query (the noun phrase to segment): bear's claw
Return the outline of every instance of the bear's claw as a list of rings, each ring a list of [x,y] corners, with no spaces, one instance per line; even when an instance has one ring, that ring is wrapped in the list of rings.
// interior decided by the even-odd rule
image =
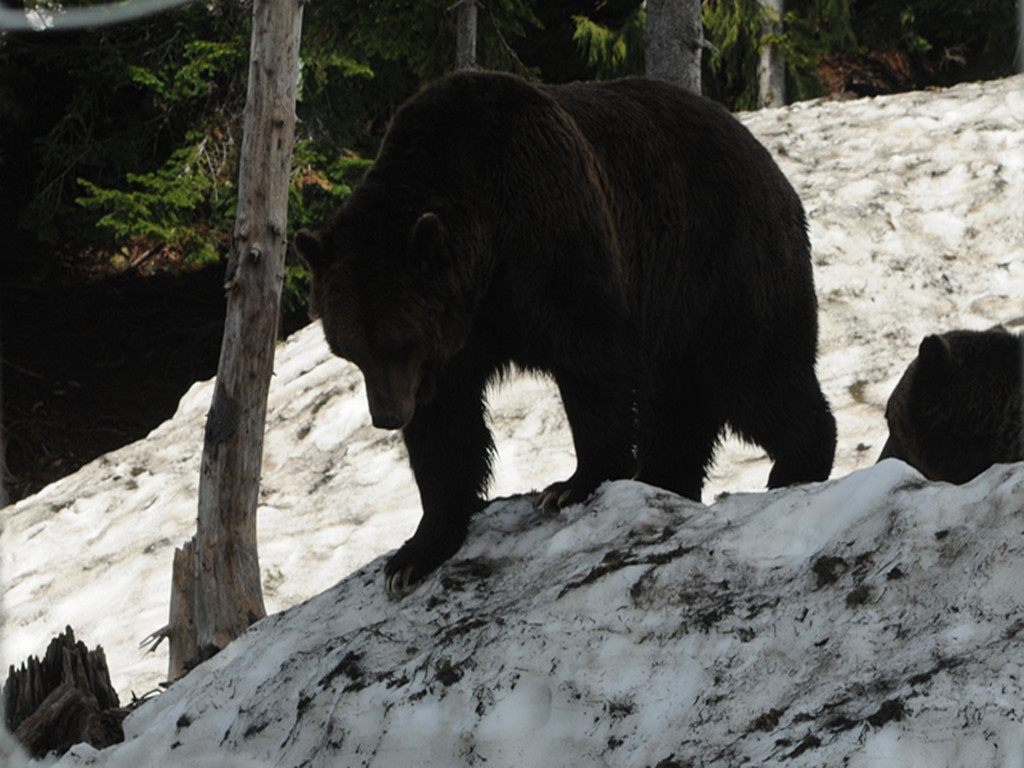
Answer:
[[[465,528],[458,526],[450,526],[431,531],[428,536],[414,537],[406,542],[391,558],[385,566],[384,572],[386,593],[391,597],[398,598],[410,592],[456,552],[465,539]],[[425,544],[421,543],[425,539],[431,543]]]
[[[386,592],[388,596],[398,598],[403,596],[409,592],[421,579],[414,579],[415,568],[413,565],[409,565],[395,572],[386,575]]]
[[[581,491],[572,481],[562,481],[551,485],[537,495],[534,500],[534,508],[544,513],[554,513],[563,508],[586,501],[591,494],[593,490]]]

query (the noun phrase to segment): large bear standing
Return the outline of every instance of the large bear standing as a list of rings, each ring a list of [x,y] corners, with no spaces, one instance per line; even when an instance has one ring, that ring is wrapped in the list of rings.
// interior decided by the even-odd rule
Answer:
[[[817,310],[805,216],[800,199],[767,152],[723,107],[664,83],[637,78],[602,84],[534,86],[510,75],[458,73],[424,90],[398,110],[372,167],[331,224],[317,234],[299,232],[295,244],[313,272],[310,306],[334,352],[358,365],[364,375],[372,420],[377,427],[402,430],[424,509],[417,531],[385,566],[388,591],[400,591],[421,580],[462,546],[471,514],[483,507],[494,446],[485,419],[485,387],[512,367],[550,373],[557,383],[573,436],[578,468],[570,478],[546,488],[538,503],[557,508],[584,501],[604,480],[633,477],[697,500],[724,427],[763,447],[774,461],[768,484],[773,487],[828,478],[835,450],[835,422],[816,378]]]

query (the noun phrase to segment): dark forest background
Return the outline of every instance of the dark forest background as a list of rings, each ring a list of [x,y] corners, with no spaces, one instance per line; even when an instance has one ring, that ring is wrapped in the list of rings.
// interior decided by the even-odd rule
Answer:
[[[222,276],[233,222],[240,128],[246,88],[251,1],[226,0],[191,5],[133,24],[76,32],[0,33],[0,392],[3,398],[2,460],[6,500],[15,501],[104,453],[142,436],[170,416],[190,383],[215,374],[223,319]],[[305,6],[297,134],[290,193],[289,231],[321,222],[339,206],[370,163],[391,115],[401,102],[454,67],[456,22],[451,0],[318,0]],[[1013,71],[1017,50],[1014,0],[801,0],[788,3],[782,32],[771,39],[786,57],[789,100],[822,96],[857,97],[1005,76]],[[550,83],[644,73],[644,12],[639,0],[488,0],[478,15],[478,64]],[[756,0],[707,0],[702,4],[706,37],[713,47],[704,54],[704,93],[736,110],[756,105],[756,66],[765,18]],[[287,269],[282,335],[304,325],[307,276],[290,256]]]

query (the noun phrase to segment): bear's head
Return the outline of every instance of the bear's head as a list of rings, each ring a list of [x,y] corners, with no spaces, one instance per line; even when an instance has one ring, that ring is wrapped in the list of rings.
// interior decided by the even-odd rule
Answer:
[[[958,330],[925,337],[919,347],[917,358],[910,364],[888,400],[886,414],[890,434],[879,459],[898,458],[912,465],[929,479],[960,483],[969,481],[994,463],[1022,460],[1024,437],[1021,433],[1021,349],[1024,340],[998,327],[987,331]]]
[[[320,319],[331,351],[359,366],[364,376],[373,424],[380,428],[401,429],[411,421],[417,404],[431,401],[437,373],[466,342],[471,320],[464,308],[456,281],[452,277],[451,258],[444,225],[435,213],[419,214],[410,227],[371,227],[364,221],[342,215],[322,232],[299,231],[295,238],[296,251],[311,270],[310,317]]]

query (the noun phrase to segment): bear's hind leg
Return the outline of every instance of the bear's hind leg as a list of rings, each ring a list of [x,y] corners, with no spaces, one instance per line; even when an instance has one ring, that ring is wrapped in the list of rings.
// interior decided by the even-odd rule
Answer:
[[[556,509],[584,502],[602,481],[630,478],[634,475],[632,386],[634,378],[628,366],[615,366],[610,359],[595,355],[603,363],[583,376],[557,371],[555,375],[573,438],[577,462],[576,471],[569,479],[551,484],[536,499],[537,506],[546,509]]]
[[[761,445],[774,461],[768,480],[768,488],[779,488],[801,483],[822,481],[828,478],[832,468],[836,445],[836,423],[811,366],[802,366],[787,376],[783,368],[775,367],[760,379],[756,397],[747,396],[733,409],[729,421],[734,430],[743,438]]]

